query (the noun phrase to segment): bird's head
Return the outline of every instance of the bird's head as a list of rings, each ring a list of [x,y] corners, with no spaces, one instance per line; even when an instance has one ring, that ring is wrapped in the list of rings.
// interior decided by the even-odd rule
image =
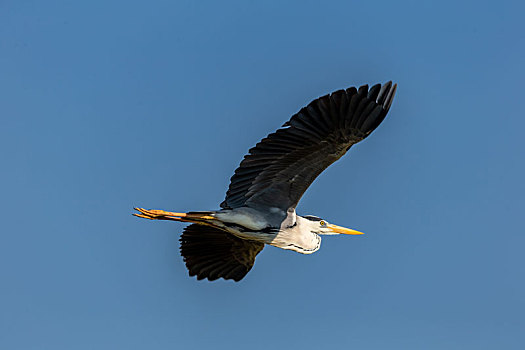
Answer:
[[[364,233],[357,231],[329,223],[325,220],[315,216],[308,215],[302,217],[307,220],[312,232],[322,235],[334,235],[343,234],[360,235]]]

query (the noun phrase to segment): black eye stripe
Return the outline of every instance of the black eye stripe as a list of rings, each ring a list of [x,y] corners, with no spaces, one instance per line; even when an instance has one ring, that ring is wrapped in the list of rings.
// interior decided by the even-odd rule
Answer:
[[[322,219],[318,217],[310,215],[309,215],[302,217],[311,221],[322,221]]]

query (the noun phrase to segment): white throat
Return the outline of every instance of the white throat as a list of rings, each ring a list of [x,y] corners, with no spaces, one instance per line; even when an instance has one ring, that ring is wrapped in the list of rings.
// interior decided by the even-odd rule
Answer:
[[[304,254],[311,254],[320,249],[321,243],[321,237],[315,233],[318,227],[318,223],[316,223],[296,215],[295,225],[291,227],[281,227],[281,229],[270,242],[266,243],[283,249],[295,251]]]

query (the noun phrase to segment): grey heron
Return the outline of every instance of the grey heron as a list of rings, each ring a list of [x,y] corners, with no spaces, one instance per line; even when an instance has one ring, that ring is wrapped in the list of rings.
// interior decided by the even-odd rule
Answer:
[[[351,146],[365,139],[385,118],[394,98],[397,86],[390,81],[385,84],[376,84],[369,89],[368,85],[340,90],[316,99],[303,108],[279,129],[256,144],[244,158],[232,176],[225,200],[220,204],[221,210],[182,213],[136,208],[135,216],[155,220],[168,220],[192,223],[184,229],[180,239],[180,250],[190,275],[202,279],[215,280],[220,278],[240,281],[251,270],[257,255],[266,244],[305,254],[315,253],[320,247],[321,241],[320,235],[361,234],[361,232],[335,225],[315,216],[301,216],[296,213],[296,207],[304,192],[321,172],[345,154]]]

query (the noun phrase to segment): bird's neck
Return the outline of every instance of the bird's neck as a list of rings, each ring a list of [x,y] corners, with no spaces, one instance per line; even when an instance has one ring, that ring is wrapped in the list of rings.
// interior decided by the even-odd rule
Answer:
[[[270,242],[268,244],[287,250],[292,250],[304,254],[311,254],[319,250],[321,243],[321,237],[314,232],[309,221],[297,215],[295,224],[291,227],[282,227],[280,231],[276,235],[274,239]]]

